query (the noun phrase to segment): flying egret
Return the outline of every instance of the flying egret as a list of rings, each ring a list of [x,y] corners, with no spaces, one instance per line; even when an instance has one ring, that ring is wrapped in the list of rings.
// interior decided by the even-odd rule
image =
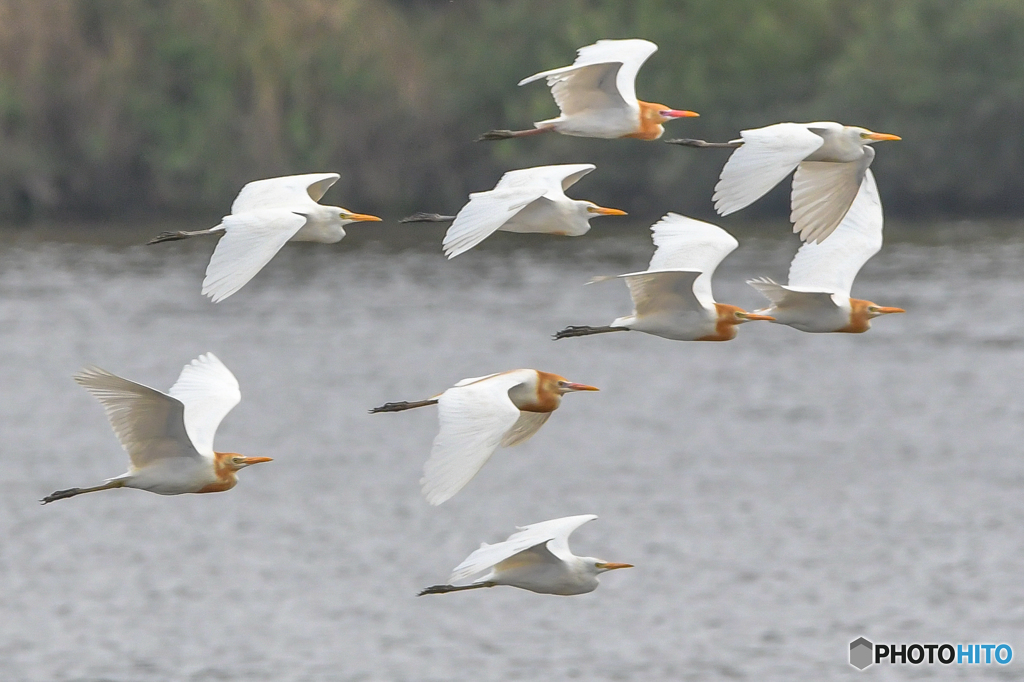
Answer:
[[[713,196],[715,207],[720,215],[729,215],[749,205],[765,194],[795,169],[791,197],[791,219],[793,230],[805,241],[822,242],[836,229],[856,197],[866,172],[876,154],[869,145],[877,141],[900,140],[898,136],[832,122],[780,123],[757,129],[740,131],[741,138],[727,143],[710,143],[699,140],[670,140],[669,143],[701,147],[727,147],[736,149],[723,168]]]
[[[147,243],[152,244],[197,236],[223,234],[215,249],[207,268],[202,290],[215,303],[223,300],[239,290],[261,270],[288,241],[307,241],[325,243],[337,243],[345,236],[344,225],[357,221],[381,221],[379,217],[355,213],[339,207],[322,205],[317,202],[340,177],[337,173],[316,173],[258,180],[246,184],[233,202],[230,215],[224,217],[220,224],[208,230],[164,232]]]
[[[241,399],[238,382],[231,372],[211,353],[205,353],[184,367],[177,381],[167,394],[117,376],[97,367],[88,367],[73,378],[101,402],[114,431],[130,458],[129,471],[98,486],[57,491],[40,500],[44,504],[86,493],[122,487],[135,488],[165,495],[229,491],[237,482],[237,471],[253,464],[272,461],[270,457],[247,457],[234,453],[214,452],[213,447],[214,434],[221,421]]]
[[[634,307],[633,315],[618,318],[606,327],[570,326],[554,335],[556,339],[610,332],[636,330],[674,340],[695,341],[726,341],[735,338],[737,325],[752,320],[772,320],[768,315],[749,313],[738,307],[715,302],[710,280],[719,263],[739,245],[736,239],[717,226],[670,212],[651,228],[656,250],[646,271],[618,275],[628,286]],[[591,282],[609,280],[615,277],[598,277]]]
[[[575,62],[570,66],[545,71],[521,80],[519,86],[544,78],[550,88],[561,115],[557,118],[536,122],[534,129],[518,131],[494,130],[482,135],[478,140],[497,140],[538,134],[552,131],[571,136],[606,138],[630,137],[645,140],[655,140],[663,134],[663,123],[675,118],[699,116],[696,112],[672,109],[664,105],[637,100],[635,92],[635,80],[640,67],[658,48],[653,42],[640,39],[600,40],[594,44],[580,48]]]
[[[568,596],[587,593],[597,589],[599,582],[598,575],[606,571],[634,567],[630,564],[609,562],[591,557],[579,557],[572,554],[568,546],[568,538],[575,529],[598,516],[591,514],[554,519],[521,527],[505,541],[490,545],[484,543],[452,571],[448,585],[436,585],[423,589],[419,595],[444,593],[505,585],[516,587],[538,593]],[[488,573],[469,584],[458,586],[452,584],[472,577],[490,569]]]
[[[831,237],[824,243],[803,245],[792,260],[787,285],[783,286],[767,278],[749,280],[748,283],[772,301],[770,307],[756,312],[774,317],[774,322],[807,332],[842,332],[859,333],[869,330],[871,319],[880,315],[906,312],[901,308],[879,306],[870,301],[850,298],[853,281],[860,269],[882,247],[883,213],[875,181],[869,169],[865,175],[861,189],[846,215]]]
[[[493,190],[471,194],[469,202],[455,216],[421,213],[404,218],[400,222],[453,221],[443,240],[444,253],[450,259],[472,248],[496,231],[524,233],[542,233],[566,236],[581,236],[590,230],[589,220],[596,215],[627,215],[624,211],[599,206],[591,202],[571,199],[563,192],[596,168],[593,164],[565,164],[513,170],[504,174]]]
[[[429,399],[412,402],[394,402],[372,409],[371,413],[401,411],[434,404],[438,404],[440,428],[420,482],[424,496],[431,505],[439,505],[452,497],[472,479],[499,446],[509,447],[522,443],[534,435],[560,405],[562,395],[571,392],[600,390],[592,386],[571,382],[560,376],[532,369],[519,369],[485,376],[464,379],[442,393]]]

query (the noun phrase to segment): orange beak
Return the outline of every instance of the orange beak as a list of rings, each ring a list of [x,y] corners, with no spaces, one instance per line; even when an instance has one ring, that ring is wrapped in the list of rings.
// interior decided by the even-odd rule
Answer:
[[[879,314],[902,313],[906,312],[904,309],[896,307],[887,307],[877,306],[876,309]]]
[[[269,457],[245,457],[241,459],[241,463],[247,466],[253,464],[273,461],[273,459]]]
[[[664,117],[668,118],[691,117],[699,117],[699,113],[687,110],[679,110],[669,109],[667,110],[660,110],[659,114]]]
[[[568,391],[599,391],[599,388],[588,385],[577,383],[568,382],[564,385],[564,389]]]
[[[634,567],[632,564],[624,563],[607,562],[609,563],[600,563],[596,564],[597,567],[606,570],[612,570],[626,568],[630,568]]]
[[[615,215],[619,216],[628,214],[626,212],[618,209],[601,207],[599,206],[593,206],[591,207],[587,207],[588,212],[594,213],[602,215]]]
[[[350,213],[345,213],[345,219],[353,221],[383,221],[380,217],[375,216],[366,214]]]
[[[896,135],[884,133],[869,133],[864,136],[865,138],[878,141],[898,141],[902,139],[902,138]]]
[[[737,313],[737,317],[745,321],[756,320],[771,321],[775,321],[776,318],[767,315],[763,315],[751,313]]]

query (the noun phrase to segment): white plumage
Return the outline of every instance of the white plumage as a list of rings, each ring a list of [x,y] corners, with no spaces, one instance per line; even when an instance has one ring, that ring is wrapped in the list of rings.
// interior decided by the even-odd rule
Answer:
[[[816,122],[807,124],[783,123],[741,132],[740,145],[732,154],[723,169],[713,197],[716,209],[722,215],[728,215],[749,205],[765,194],[795,169],[791,199],[791,222],[802,240],[820,242],[826,239],[840,223],[852,204],[875,154],[869,145],[878,140],[899,140],[896,136],[832,122]]]
[[[544,233],[568,236],[580,236],[590,230],[589,219],[596,215],[624,215],[623,211],[601,207],[588,201],[570,199],[564,192],[581,178],[596,168],[591,164],[565,164],[521,169],[507,172],[493,190],[471,194],[469,202],[461,209],[444,237],[443,248],[448,258],[452,258],[472,248],[498,230],[522,233]]]
[[[573,555],[568,546],[568,538],[575,529],[598,517],[590,514],[554,519],[521,527],[504,542],[482,545],[453,570],[448,585],[440,585],[425,589],[421,594],[435,594],[501,585],[508,585],[544,594],[575,595],[593,591],[599,584],[597,576],[604,571],[633,567],[629,564],[607,562],[591,557],[580,557]],[[456,587],[455,583],[473,578],[484,571],[488,572],[468,585]]]
[[[736,239],[717,226],[670,212],[651,228],[656,250],[646,271],[618,275],[629,287],[634,309],[631,315],[618,318],[607,327],[570,327],[558,333],[556,339],[622,330],[636,330],[675,340],[728,340],[735,335],[735,325],[751,319],[763,319],[734,307],[716,303],[712,292],[711,279],[715,270],[722,260],[738,246]],[[614,278],[600,277],[592,281],[601,281]]]
[[[154,243],[196,236],[223,233],[207,268],[202,290],[214,302],[219,302],[235,293],[257,274],[288,241],[308,241],[334,244],[346,236],[343,226],[355,221],[380,221],[374,216],[352,213],[342,208],[318,204],[319,199],[341,177],[335,173],[314,173],[253,181],[244,186],[232,204],[231,214],[223,218],[220,224],[208,230],[164,233],[149,243]]]
[[[237,379],[211,352],[200,356],[184,367],[178,380],[167,394],[94,367],[85,368],[73,378],[100,401],[115,433],[130,458],[129,471],[94,488],[59,491],[43,499],[45,503],[87,492],[119,487],[137,488],[165,495],[226,490],[235,484],[235,471],[251,464],[271,460],[265,457],[244,457],[229,453],[214,453],[213,439],[220,422],[241,399]]]
[[[880,250],[883,240],[883,211],[873,175],[869,169],[865,173],[860,190],[845,216],[830,238],[823,243],[807,243],[800,248],[791,263],[787,285],[781,285],[767,278],[751,280],[747,282],[768,298],[772,306],[758,312],[773,316],[775,322],[808,332],[867,331],[870,319],[880,314],[902,312],[900,308],[888,308],[850,297],[854,279],[865,263]]]

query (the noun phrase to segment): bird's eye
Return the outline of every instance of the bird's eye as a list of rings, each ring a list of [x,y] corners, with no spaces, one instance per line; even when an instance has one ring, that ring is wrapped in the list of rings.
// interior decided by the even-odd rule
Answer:
[[[242,460],[242,458],[238,457],[234,457],[233,456],[232,461],[234,464],[240,464]]]

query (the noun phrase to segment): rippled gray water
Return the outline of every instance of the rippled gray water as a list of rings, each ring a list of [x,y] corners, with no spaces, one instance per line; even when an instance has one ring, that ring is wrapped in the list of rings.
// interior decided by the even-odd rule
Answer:
[[[449,263],[432,247],[393,248],[359,235],[336,246],[290,245],[242,291],[218,306],[198,295],[211,244],[140,246],[64,243],[6,236],[0,244],[0,679],[24,681],[304,680],[790,680],[1017,677],[1024,662],[1024,393],[1024,236],[966,224],[917,241],[894,238],[864,270],[853,293],[911,312],[881,320],[865,335],[816,335],[750,322],[732,343],[681,343],[633,333],[552,342],[548,335],[568,324],[604,324],[629,310],[621,283],[580,286],[592,276],[642,269],[652,249],[643,225],[570,240],[502,234]],[[35,500],[55,489],[92,484],[122,472],[127,463],[96,402],[69,377],[91,363],[166,391],[187,360],[213,350],[238,377],[244,398],[218,432],[217,449],[275,457],[275,462],[246,470],[231,493],[166,497],[120,489],[40,507]],[[601,393],[571,395],[535,439],[499,453],[464,491],[438,509],[421,501],[417,481],[436,429],[436,411],[370,415],[365,410],[386,401],[427,397],[468,376],[533,366],[601,387]],[[581,512],[601,515],[572,536],[576,552],[637,565],[606,576],[597,592],[567,599],[506,588],[417,599],[418,588],[439,582],[480,542],[502,540],[518,525]],[[1007,642],[1017,654],[1010,666],[878,666],[860,674],[847,664],[848,643],[861,634],[876,642]],[[784,276],[795,242],[746,238],[715,277],[718,300],[753,308],[761,303],[745,277]]]

